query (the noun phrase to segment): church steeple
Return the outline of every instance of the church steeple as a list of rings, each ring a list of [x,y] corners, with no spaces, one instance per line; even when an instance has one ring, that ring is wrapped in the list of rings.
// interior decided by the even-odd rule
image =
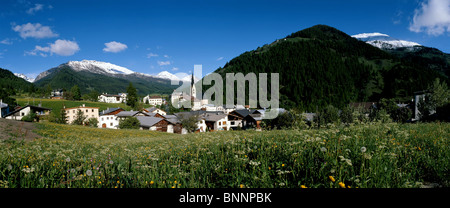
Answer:
[[[191,82],[191,96],[195,98],[196,96],[196,89],[194,83],[195,85],[194,79],[194,75],[192,71]]]

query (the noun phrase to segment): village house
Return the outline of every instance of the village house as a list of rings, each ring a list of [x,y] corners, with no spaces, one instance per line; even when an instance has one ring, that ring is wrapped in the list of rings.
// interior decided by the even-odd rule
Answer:
[[[173,124],[163,118],[155,117],[137,116],[139,117],[135,117],[139,120],[140,124],[140,129],[142,130],[146,130],[164,132],[172,132],[173,134]]]
[[[119,122],[119,118],[116,115],[121,112],[125,110],[121,108],[107,108],[107,110],[103,110],[99,115],[99,119],[98,128],[105,128],[118,129]]]
[[[155,106],[161,106],[163,103],[163,98],[160,96],[152,96],[148,95],[143,98],[143,103],[149,104]]]
[[[130,117],[147,116],[153,116],[149,113],[147,113],[143,111],[122,111],[118,113],[117,112],[116,117],[120,120],[118,121],[123,120]]]
[[[151,113],[156,113],[164,116],[164,115],[168,114],[166,112],[158,108],[154,107],[150,107],[150,108],[143,109],[144,112]]]
[[[57,90],[52,90],[51,95],[51,99],[63,99],[63,95],[64,95],[63,89],[55,89]]]
[[[98,96],[98,102],[113,103],[126,103],[127,95],[127,93],[120,93],[117,95],[105,94],[105,93]]]
[[[20,120],[25,116],[32,112],[36,114],[38,117],[38,118],[42,116],[48,116],[50,113],[51,110],[52,109],[39,106],[38,106],[26,105],[28,106],[20,107],[16,108],[16,109],[5,116],[6,119],[15,120]]]
[[[254,128],[261,129],[260,124],[262,120],[262,113],[257,110],[253,110],[247,109],[243,108],[245,109],[236,110],[233,111],[228,114],[228,120],[230,123],[230,128],[234,129],[241,128],[245,129],[250,128]]]
[[[71,124],[76,118],[78,110],[80,110],[86,118],[85,121],[86,121],[91,118],[97,118],[95,119],[99,120],[99,108],[97,107],[86,107],[84,103],[82,106],[70,108],[64,108],[64,109],[66,113],[67,119],[66,118],[67,123]]]
[[[2,102],[1,98],[0,101],[0,118],[4,118],[8,113],[9,115],[9,108],[8,104]]]

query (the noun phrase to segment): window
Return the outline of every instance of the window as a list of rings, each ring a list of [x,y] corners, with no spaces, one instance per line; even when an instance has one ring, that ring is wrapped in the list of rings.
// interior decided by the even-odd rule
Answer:
[[[225,125],[226,125],[226,121],[223,121],[222,124]]]
[[[75,113],[75,110],[73,110],[73,113]]]
[[[88,113],[88,110],[86,108],[86,113]]]
[[[94,112],[94,110],[93,108],[91,112]]]
[[[23,112],[21,112],[21,116],[25,116],[25,113]]]
[[[231,121],[231,125],[235,125],[235,122],[233,121]]]
[[[110,126],[113,126],[113,123],[110,123]]]

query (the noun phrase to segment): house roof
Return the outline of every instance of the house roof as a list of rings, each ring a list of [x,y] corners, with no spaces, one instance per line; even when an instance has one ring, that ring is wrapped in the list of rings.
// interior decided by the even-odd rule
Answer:
[[[233,113],[234,112],[243,117],[245,117],[250,114],[261,114],[260,112],[256,110],[240,109],[239,110],[235,110],[230,113]]]
[[[100,116],[104,115],[108,115],[110,113],[114,112],[118,110],[124,110],[121,108],[108,108],[108,109],[103,111],[99,113]]]
[[[79,106],[79,107],[65,108],[63,109],[66,110],[75,109],[84,108],[95,109],[99,109],[99,107],[93,107]]]
[[[0,103],[0,108],[4,108],[8,107],[8,104],[4,103]]]
[[[163,120],[162,118],[154,117],[149,117],[141,116],[137,116],[139,117],[135,117],[139,120],[141,128],[142,127],[151,127],[153,126],[162,120]]]
[[[28,107],[32,108],[30,109],[36,111],[47,110],[51,110],[51,108],[48,108],[36,106],[30,105],[26,105],[26,106],[19,108],[11,112],[4,117],[6,117],[10,115],[12,115],[18,112],[19,112],[24,109]]]
[[[150,114],[145,112],[139,111],[122,111],[117,114],[116,115],[116,116],[121,117],[129,117],[134,116],[139,113],[142,113],[148,116]]]
[[[202,117],[206,120],[204,121],[211,121],[215,122],[226,117],[228,115],[224,114],[206,114],[206,116]]]

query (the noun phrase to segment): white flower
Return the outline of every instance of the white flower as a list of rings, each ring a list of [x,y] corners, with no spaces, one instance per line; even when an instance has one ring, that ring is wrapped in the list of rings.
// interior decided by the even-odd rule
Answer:
[[[111,159],[109,162],[109,164],[113,164],[114,163]]]
[[[362,146],[364,147],[361,147],[361,152],[364,153],[366,152],[366,147]]]
[[[12,165],[10,164],[8,164],[7,167],[8,170],[12,170]]]
[[[70,162],[70,157],[67,157],[66,160],[66,162]]]
[[[87,170],[86,173],[87,176],[91,176],[92,175],[92,171],[91,170]]]
[[[322,147],[319,149],[323,152],[326,152],[328,150],[324,147]]]

